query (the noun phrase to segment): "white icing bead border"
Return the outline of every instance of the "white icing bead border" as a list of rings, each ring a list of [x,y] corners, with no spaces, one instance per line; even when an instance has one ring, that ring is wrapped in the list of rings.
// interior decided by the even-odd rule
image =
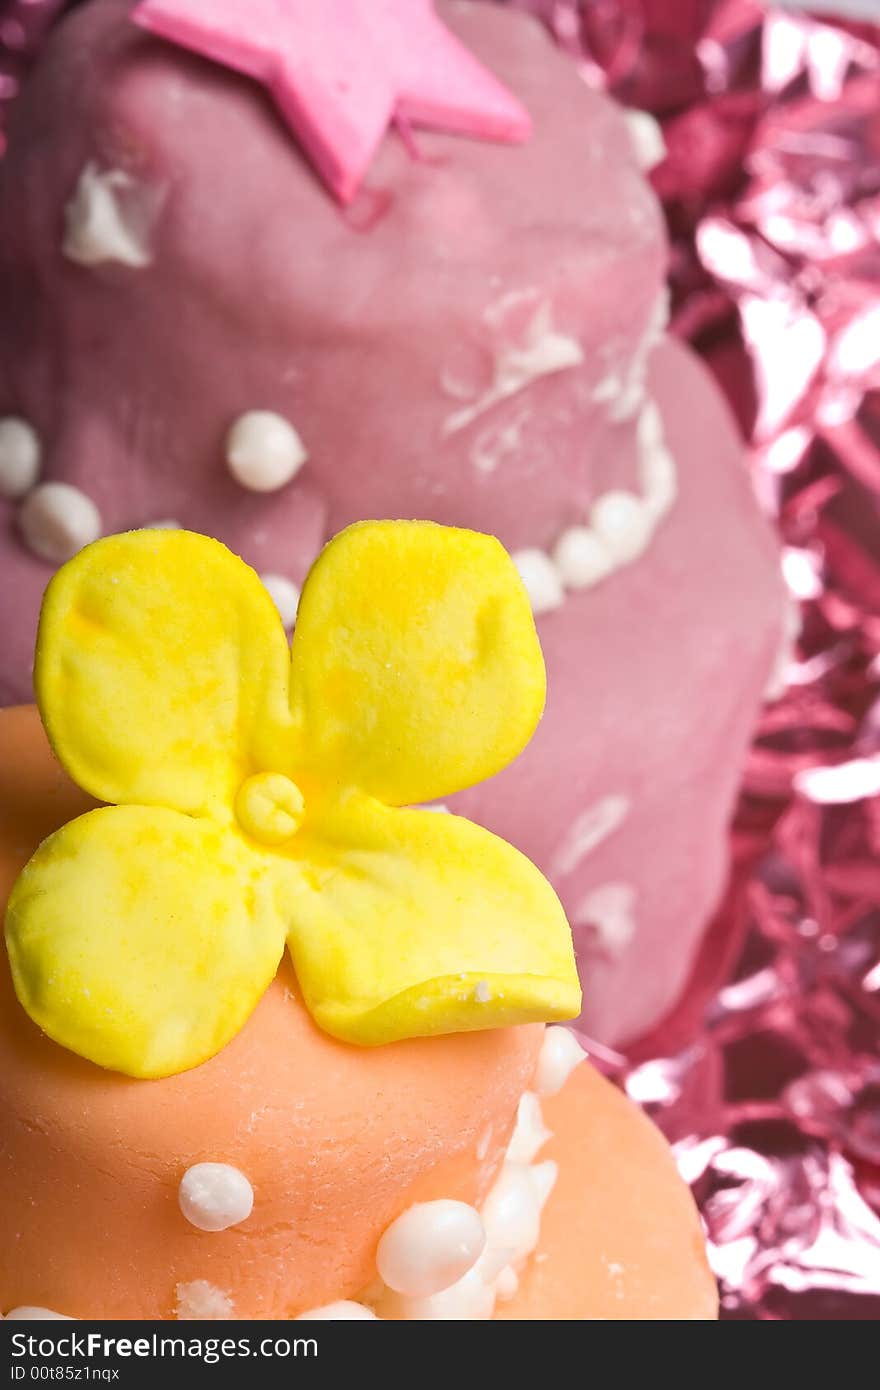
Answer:
[[[512,557],[526,588],[536,617],[562,606],[566,592],[586,591],[637,560],[646,552],[656,532],[674,504],[678,491],[676,463],[666,443],[662,418],[657,404],[650,400],[643,403],[637,426],[639,494],[615,488],[599,496],[591,506],[589,522],[567,528],[559,536],[550,555],[535,547],[512,552]]]

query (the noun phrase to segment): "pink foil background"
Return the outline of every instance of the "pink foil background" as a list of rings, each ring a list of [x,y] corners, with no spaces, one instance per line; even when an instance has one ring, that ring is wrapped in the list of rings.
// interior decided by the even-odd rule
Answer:
[[[801,623],[777,701],[766,707],[747,768],[731,840],[732,880],[678,1010],[625,1058],[589,1043],[592,1055],[664,1129],[701,1206],[725,1319],[870,1320],[880,1313],[880,28],[741,0],[500,0],[540,14],[594,82],[661,119],[669,155],[651,176],[666,208],[672,241],[673,330],[693,343],[717,376],[743,427],[759,500],[779,527],[785,576]],[[61,0],[0,0],[0,153],[4,111]]]

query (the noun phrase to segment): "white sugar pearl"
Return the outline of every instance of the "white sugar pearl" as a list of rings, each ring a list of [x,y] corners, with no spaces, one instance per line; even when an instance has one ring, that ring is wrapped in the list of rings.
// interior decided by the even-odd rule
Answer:
[[[39,438],[32,426],[22,419],[15,417],[0,418],[0,496],[15,499],[22,497],[35,485],[39,476],[41,460],[41,447]]]
[[[533,613],[539,615],[559,607],[564,600],[564,593],[558,572],[549,556],[538,548],[527,548],[514,553],[511,557],[519,573],[528,594]]]
[[[529,1175],[529,1169],[522,1164],[506,1162],[483,1205],[481,1211],[488,1243],[493,1255],[502,1256],[501,1267],[509,1263],[516,1263],[529,1255],[537,1243],[540,1232],[540,1210],[538,1195]]]
[[[273,573],[261,575],[262,581],[280,614],[283,625],[286,629],[292,628],[295,623],[300,594],[298,587],[290,580],[284,576]]]
[[[499,1274],[496,1284],[496,1291],[498,1299],[502,1301],[509,1301],[515,1297],[519,1287],[519,1279],[515,1270],[509,1264]]]
[[[559,1092],[573,1071],[585,1059],[586,1054],[571,1031],[559,1025],[551,1025],[546,1028],[535,1073],[534,1088],[539,1096],[548,1097]]]
[[[494,1283],[484,1281],[479,1266],[475,1266],[452,1286],[431,1296],[423,1298],[401,1297],[393,1301],[393,1308],[403,1320],[451,1320],[458,1321],[491,1319],[495,1304],[495,1292]]]
[[[305,1312],[297,1316],[296,1320],[378,1320],[377,1315],[370,1309],[363,1305],[353,1301],[341,1300]]]
[[[525,1092],[519,1101],[515,1128],[505,1156],[510,1161],[529,1164],[540,1149],[552,1136],[544,1124],[538,1096],[533,1092]]]
[[[562,533],[554,549],[553,558],[559,577],[566,588],[577,590],[588,588],[609,574],[613,568],[613,558],[600,538],[591,528],[584,526],[574,526]]]
[[[102,528],[101,517],[94,503],[79,488],[60,482],[49,482],[35,487],[28,493],[19,510],[18,524],[25,541],[33,553],[46,560],[56,564],[64,563],[86,546],[99,538]]]
[[[650,536],[650,519],[641,501],[635,494],[620,490],[612,490],[599,497],[591,509],[590,520],[593,529],[617,563],[624,563],[635,559],[645,548]]]
[[[307,458],[307,452],[299,435],[291,423],[275,412],[254,409],[239,416],[230,428],[226,441],[226,459],[231,474],[241,486],[251,491],[270,492],[281,488],[295,476]]]
[[[436,1200],[411,1206],[387,1228],[379,1242],[376,1258],[379,1275],[388,1287],[410,1297],[425,1298],[450,1287],[475,1265],[485,1245],[485,1233],[479,1213],[470,1205],[454,1200]]]
[[[220,1163],[207,1162],[194,1165],[188,1169],[181,1180],[178,1191],[178,1199],[181,1211],[189,1223],[203,1231],[218,1232],[239,1224],[250,1216],[253,1206],[254,1196],[252,1187],[246,1176],[234,1166]]]
[[[65,1315],[55,1312],[49,1309],[37,1306],[22,1305],[13,1309],[5,1315],[7,1320],[75,1320]]]

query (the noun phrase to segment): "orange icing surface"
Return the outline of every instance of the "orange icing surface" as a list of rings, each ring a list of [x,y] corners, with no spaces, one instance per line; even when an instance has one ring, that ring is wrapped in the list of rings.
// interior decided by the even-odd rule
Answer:
[[[13,996],[4,951],[0,969],[0,1309],[32,1303],[77,1317],[173,1317],[176,1284],[205,1279],[231,1298],[235,1317],[282,1317],[357,1293],[375,1278],[374,1249],[385,1226],[413,1201],[445,1196],[475,1202],[485,1194],[509,1138],[518,1098],[531,1080],[543,1032],[540,1026],[419,1040],[364,1050],[337,1042],[316,1028],[296,998],[296,982],[287,961],[242,1032],[216,1058],[189,1072],[158,1081],[139,1081],[103,1071],[43,1038]],[[712,1317],[715,1305],[696,1214],[659,1134],[622,1096],[584,1065],[544,1112],[555,1137],[541,1155],[560,1159],[561,1177],[544,1213],[539,1258],[524,1274],[519,1295],[497,1315],[518,1318]],[[0,890],[4,895],[41,838],[90,804],[55,763],[33,708],[0,712]],[[256,1195],[253,1214],[242,1226],[207,1234],[189,1225],[178,1208],[177,1187],[186,1167],[203,1160],[233,1164],[248,1176]]]

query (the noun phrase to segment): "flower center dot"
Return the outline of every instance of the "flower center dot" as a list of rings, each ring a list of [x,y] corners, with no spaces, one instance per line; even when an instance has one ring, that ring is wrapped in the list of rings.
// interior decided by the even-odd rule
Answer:
[[[277,845],[289,839],[296,833],[303,819],[305,805],[302,793],[293,781],[280,773],[262,772],[249,777],[241,786],[236,797],[235,812],[238,823],[248,835],[264,844]]]

